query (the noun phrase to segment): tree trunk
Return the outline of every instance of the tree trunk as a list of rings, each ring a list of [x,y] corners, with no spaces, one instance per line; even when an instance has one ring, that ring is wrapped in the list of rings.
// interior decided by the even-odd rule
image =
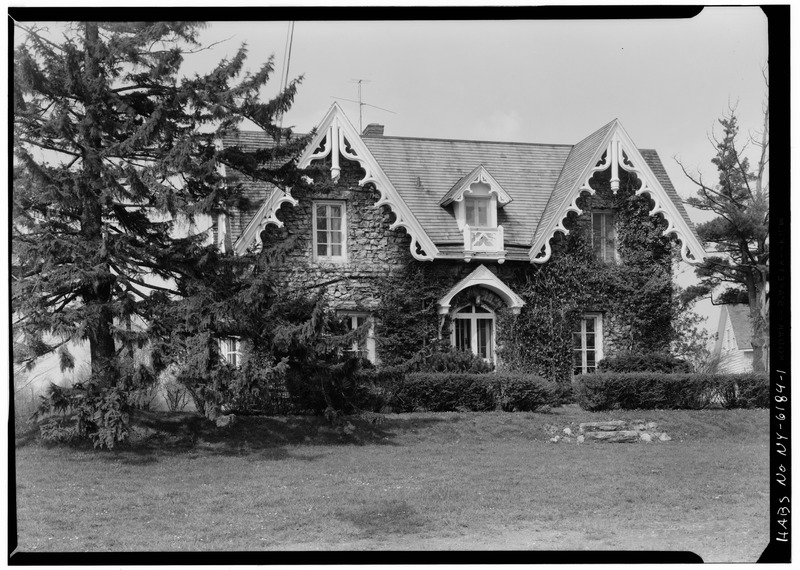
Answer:
[[[754,279],[752,287],[748,287],[750,306],[750,311],[753,327],[753,335],[752,339],[753,353],[753,371],[769,371],[769,326],[768,309],[764,306],[765,298],[764,291],[767,283],[760,279]]]
[[[98,90],[100,85],[97,47],[99,41],[97,23],[87,22],[85,26],[85,65],[83,83],[86,95],[85,105],[86,113],[81,126],[81,134],[84,141],[82,178],[80,182],[83,196],[83,210],[81,216],[81,233],[92,250],[104,255],[106,250],[101,202],[102,184],[101,140],[96,126],[99,122],[99,106],[101,102]],[[87,311],[87,335],[90,346],[91,368],[92,377],[102,386],[110,385],[114,379],[115,344],[112,333],[113,313],[109,304],[112,298],[112,286],[114,278],[106,259],[102,259],[94,268],[94,275],[84,284],[82,297]]]

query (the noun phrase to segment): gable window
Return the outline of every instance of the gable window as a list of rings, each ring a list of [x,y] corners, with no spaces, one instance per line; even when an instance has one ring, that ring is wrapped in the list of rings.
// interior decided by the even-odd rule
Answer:
[[[595,211],[591,213],[592,227],[592,245],[595,256],[600,261],[608,263],[613,262],[617,259],[615,226],[614,225],[614,215],[612,211]]]
[[[354,312],[339,312],[339,315],[343,320],[348,331],[354,331],[368,324],[369,328],[365,338],[361,338],[353,342],[352,346],[350,350],[354,356],[365,358],[374,364],[376,361],[376,355],[374,333],[372,320],[368,313]]]
[[[592,373],[596,372],[597,362],[602,359],[602,314],[585,314],[578,321],[576,329],[573,333],[573,371],[574,375]]]
[[[495,352],[494,348],[495,342],[495,314],[487,308],[472,304],[462,308],[453,315],[451,338],[451,344],[458,349],[468,351],[490,362],[494,362]]]
[[[465,198],[466,218],[466,222],[470,227],[477,228],[484,228],[489,226],[490,222],[489,209],[490,211],[491,201],[489,197],[482,198]]]
[[[341,202],[314,202],[313,209],[313,225],[314,229],[313,238],[314,258],[321,261],[342,262],[346,260],[346,227],[345,204]]]
[[[242,356],[240,339],[237,337],[228,337],[220,340],[220,348],[222,356],[227,363],[234,367],[239,367],[242,363]]]

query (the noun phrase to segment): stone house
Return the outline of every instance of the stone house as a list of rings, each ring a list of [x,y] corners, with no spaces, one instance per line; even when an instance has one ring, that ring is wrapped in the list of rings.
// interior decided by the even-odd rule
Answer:
[[[561,238],[573,231],[583,232],[598,259],[607,264],[620,263],[617,239],[619,224],[614,207],[619,189],[632,179],[638,181],[630,194],[649,198],[649,215],[659,220],[676,256],[694,264],[706,254],[655,150],[638,150],[618,120],[612,121],[574,145],[454,140],[386,136],[382,125],[370,124],[360,134],[335,103],[317,127],[315,137],[299,159],[300,168],[323,164],[332,184],[324,192],[299,194],[248,180],[229,170],[225,176],[244,184],[245,193],[258,208],[218,215],[214,225],[214,239],[222,250],[240,252],[292,237],[296,242],[282,271],[287,284],[325,283],[330,303],[353,328],[372,321],[387,287],[383,279],[414,265],[432,267],[445,286],[436,302],[442,339],[491,361],[497,362],[498,312],[519,313],[525,304],[518,288],[525,274],[548,263],[557,254]],[[573,333],[574,372],[592,372],[598,361],[614,347],[614,320],[601,305],[580,316]],[[225,137],[221,144],[249,149],[269,144],[266,134],[242,131]],[[370,334],[358,348],[371,361],[381,361],[382,351],[390,350]],[[238,342],[229,339],[223,346],[232,359],[239,356]]]
[[[718,361],[718,368],[720,372],[727,373],[753,372],[753,348],[751,343],[753,329],[749,306],[745,304],[726,304],[721,307],[716,339],[712,354],[712,359]]]

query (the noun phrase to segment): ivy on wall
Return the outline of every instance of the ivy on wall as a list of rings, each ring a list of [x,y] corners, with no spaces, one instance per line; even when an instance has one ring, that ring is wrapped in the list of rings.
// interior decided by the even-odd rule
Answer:
[[[445,295],[453,283],[452,278],[429,263],[412,261],[403,272],[385,280],[382,287],[384,292],[379,305],[374,314],[376,321],[375,337],[381,364],[392,366],[408,361],[420,352],[427,350],[432,351],[436,350],[441,330],[449,331],[449,323],[443,323],[438,313],[438,300]],[[449,332],[445,335],[449,340]]]
[[[516,290],[526,302],[519,316],[502,315],[498,326],[499,352],[505,368],[539,374],[546,378],[568,381],[572,373],[572,335],[582,314],[597,311],[604,313],[604,327],[608,334],[606,342],[608,350],[665,351],[674,335],[672,327],[673,316],[671,266],[674,254],[673,242],[662,234],[667,223],[661,217],[648,215],[652,205],[647,197],[634,195],[640,183],[633,175],[622,174],[619,192],[613,194],[610,189],[609,172],[595,173],[590,185],[598,192],[593,196],[584,195],[577,201],[583,215],[570,214],[564,226],[571,231],[566,237],[558,233],[553,241],[554,255],[548,263],[531,269],[526,282]],[[618,258],[618,263],[602,263],[593,255],[591,240],[591,213],[593,209],[614,210]]]
[[[661,217],[649,215],[652,205],[648,197],[634,195],[640,183],[632,174],[622,173],[620,188],[615,195],[610,190],[608,171],[595,174],[590,184],[598,191],[594,196],[584,195],[577,201],[583,215],[570,214],[565,224],[570,231],[568,235],[557,234],[552,243],[554,254],[548,262],[540,266],[527,264],[507,273],[502,279],[527,302],[518,316],[502,309],[497,312],[497,349],[500,368],[536,374],[551,380],[570,381],[572,373],[572,335],[582,314],[586,312],[603,312],[608,353],[621,350],[665,351],[674,337],[671,266],[675,252],[673,240],[662,235],[667,223]],[[443,322],[437,311],[436,303],[456,281],[442,265],[411,263],[407,273],[388,286],[377,312],[379,348],[383,364],[394,364],[404,361],[436,340],[440,329],[445,340],[449,338],[449,322]],[[618,262],[604,263],[595,258],[591,242],[591,213],[593,209],[614,210]]]

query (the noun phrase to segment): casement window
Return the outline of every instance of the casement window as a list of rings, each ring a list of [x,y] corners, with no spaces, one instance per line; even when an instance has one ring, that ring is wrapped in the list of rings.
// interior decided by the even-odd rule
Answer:
[[[617,261],[616,237],[614,221],[614,213],[611,211],[595,211],[591,213],[592,227],[592,245],[595,256],[601,261],[608,263]]]
[[[490,197],[485,197],[465,198],[465,220],[468,225],[473,228],[485,228],[489,227],[491,221],[490,210],[492,203]]]
[[[220,347],[221,353],[225,361],[232,366],[237,367],[241,366],[242,362],[242,356],[240,339],[237,337],[227,337],[220,340]]]
[[[484,307],[473,304],[462,308],[455,312],[452,319],[451,344],[461,350],[470,351],[476,355],[490,362],[494,362],[495,356],[495,316],[493,312]]]
[[[313,242],[314,259],[319,261],[338,262],[346,262],[346,210],[344,202],[324,202],[318,201],[313,203],[313,225],[314,229]]]
[[[338,314],[343,320],[348,331],[353,331],[357,330],[365,325],[369,325],[366,336],[354,341],[350,351],[355,355],[365,358],[374,364],[376,361],[376,353],[373,323],[369,313],[341,311]]]
[[[596,372],[597,362],[603,358],[602,344],[603,340],[602,327],[602,315],[598,313],[590,313],[582,316],[578,321],[576,329],[573,333],[573,371],[574,375],[592,373]]]

